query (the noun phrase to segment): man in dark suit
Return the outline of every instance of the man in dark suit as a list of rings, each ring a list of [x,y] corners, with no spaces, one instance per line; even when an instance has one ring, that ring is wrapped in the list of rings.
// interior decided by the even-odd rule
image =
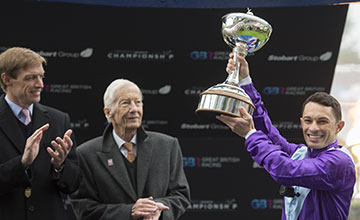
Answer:
[[[80,181],[80,169],[77,163],[71,135],[69,115],[58,110],[39,104],[41,91],[43,87],[44,70],[42,65],[46,63],[44,58],[30,49],[15,47],[7,50],[0,55],[1,88],[6,93],[0,96],[0,218],[8,220],[64,220],[68,214],[65,209],[63,195],[73,192],[77,189]]]
[[[119,79],[112,82],[108,87],[104,95],[104,113],[110,123],[105,130],[102,136],[93,139],[83,144],[77,148],[77,153],[84,178],[77,192],[71,195],[73,207],[78,218],[83,220],[104,219],[126,220],[133,219],[155,220],[159,219],[168,220],[178,219],[185,211],[189,204],[190,196],[189,187],[183,169],[183,161],[180,146],[177,139],[161,133],[146,131],[141,127],[143,111],[142,95],[138,86],[127,80]]]

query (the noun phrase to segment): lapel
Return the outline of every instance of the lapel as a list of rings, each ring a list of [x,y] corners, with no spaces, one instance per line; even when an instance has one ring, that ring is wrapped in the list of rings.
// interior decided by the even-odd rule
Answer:
[[[47,110],[43,105],[37,103],[35,104],[34,104],[32,120],[33,126],[33,132],[36,132],[34,131],[47,123],[49,123],[50,125],[49,129],[51,129],[51,126],[56,126],[55,124],[51,124],[50,122],[50,117]],[[43,143],[48,143],[51,141],[49,136],[48,133],[49,130],[48,130],[44,132],[42,139],[40,143],[40,146],[43,146]]]
[[[130,180],[129,175],[127,175],[127,170],[120,151],[112,136],[112,125],[110,124],[105,130],[103,136],[102,151],[97,152],[98,158],[100,159],[101,163],[104,167],[119,184],[124,190],[128,195],[131,198],[135,201],[137,200],[137,196],[135,191]],[[121,175],[125,173],[126,175]]]
[[[0,98],[0,128],[5,134],[13,144],[19,153],[22,154],[24,150],[25,142],[24,138],[18,138],[23,136],[22,132],[19,126],[18,125],[16,116],[14,114],[5,100],[5,94],[3,94]]]
[[[151,162],[153,147],[152,143],[150,142],[148,137],[145,131],[142,127],[140,127],[137,132],[137,161],[137,187],[138,195],[141,197],[143,193],[145,186],[150,166]]]

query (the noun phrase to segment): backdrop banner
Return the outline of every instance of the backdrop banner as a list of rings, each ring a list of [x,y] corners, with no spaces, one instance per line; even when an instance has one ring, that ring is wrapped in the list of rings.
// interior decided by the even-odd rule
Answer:
[[[283,7],[306,6],[330,5],[332,4],[345,4],[354,2],[358,1],[350,0],[285,0],[197,0],[195,1],[183,0],[120,0],[27,0],[30,1],[57,2],[63,2],[77,4],[100,5],[118,6],[127,7],[147,7],[170,8],[242,8],[275,7]]]
[[[126,78],[138,84],[144,94],[144,116],[143,123],[146,129],[165,133],[179,138],[184,156],[184,167],[191,188],[192,202],[187,212],[181,219],[191,220],[210,219],[281,219],[282,197],[278,194],[279,186],[262,167],[254,163],[244,147],[244,141],[220,122],[203,120],[195,114],[201,92],[213,85],[225,81],[227,74],[225,70],[231,48],[223,41],[221,33],[221,16],[231,12],[246,12],[247,8],[210,9],[117,7],[35,2],[28,2],[18,6],[1,7],[2,33],[0,37],[0,53],[11,46],[21,46],[33,49],[48,60],[41,103],[69,112],[78,144],[102,134],[106,121],[103,112],[103,93],[111,81],[118,78]],[[299,120],[302,103],[308,95],[318,91],[330,91],[348,6],[332,6],[256,8],[252,10],[255,15],[264,19],[272,25],[273,32],[267,44],[260,50],[247,56],[253,81],[261,94],[274,124],[289,142],[303,143]]]

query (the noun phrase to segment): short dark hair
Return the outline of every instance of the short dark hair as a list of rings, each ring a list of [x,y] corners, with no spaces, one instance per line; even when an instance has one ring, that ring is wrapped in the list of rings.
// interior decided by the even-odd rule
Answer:
[[[307,103],[312,102],[322,105],[326,106],[331,107],[336,120],[337,121],[341,120],[342,116],[341,110],[341,106],[337,99],[329,94],[325,92],[316,92],[308,97],[304,102],[302,106],[302,111],[301,113],[303,114],[305,106]]]

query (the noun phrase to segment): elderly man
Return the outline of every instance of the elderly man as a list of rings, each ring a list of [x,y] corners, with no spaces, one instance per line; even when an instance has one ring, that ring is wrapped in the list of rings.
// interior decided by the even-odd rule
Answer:
[[[307,145],[288,143],[272,124],[259,94],[253,85],[249,73],[248,64],[243,57],[237,57],[240,64],[240,83],[249,96],[256,107],[253,116],[249,115],[244,108],[240,107],[240,117],[218,116],[217,118],[226,124],[238,135],[245,138],[245,146],[252,157],[258,164],[263,166],[277,182],[283,185],[284,205],[282,216],[282,220],[318,220],[322,219],[331,220],[346,220],[348,215],[355,181],[355,168],[351,155],[345,147],[338,145],[337,136],[344,126],[344,121],[341,120],[341,108],[339,102],[329,94],[322,92],[315,93],[306,99],[303,106],[300,120],[305,141]],[[230,59],[226,70],[230,73],[235,69],[234,61]]]
[[[15,47],[7,50],[0,55],[1,88],[5,93],[0,98],[0,202],[0,219],[30,220],[62,220],[67,219],[67,213],[65,209],[63,195],[75,192],[80,182],[80,169],[77,164],[76,157],[71,138],[70,121],[69,115],[53,108],[39,104],[41,91],[43,87],[44,70],[42,65],[46,63],[44,58],[30,49]]]
[[[181,150],[177,139],[161,133],[146,131],[141,127],[143,111],[142,95],[138,86],[127,80],[119,79],[114,81],[108,86],[104,95],[104,113],[110,123],[105,130],[102,136],[93,139],[83,144],[77,148],[77,153],[83,173],[84,179],[77,192],[72,195],[72,201],[77,217],[82,220],[105,219],[127,220],[131,219],[158,220],[156,219],[171,220],[178,219],[185,211],[189,204],[190,196],[189,187],[183,169],[183,162]]]

